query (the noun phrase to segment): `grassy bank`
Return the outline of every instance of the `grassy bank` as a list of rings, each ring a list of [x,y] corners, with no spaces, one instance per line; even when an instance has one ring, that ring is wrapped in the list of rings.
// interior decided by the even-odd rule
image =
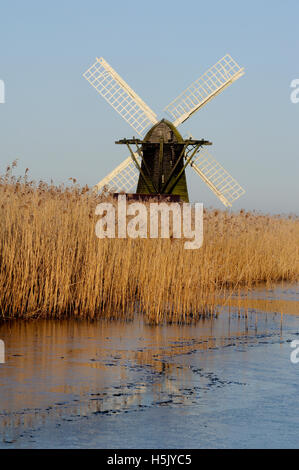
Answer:
[[[247,212],[231,213],[227,211],[204,211],[204,244],[199,250],[185,250],[182,241],[173,239],[161,240],[142,239],[100,240],[95,236],[95,208],[100,199],[85,188],[81,188],[74,184],[70,187],[48,185],[42,182],[35,184],[24,178],[17,180],[11,176],[10,170],[0,179],[0,297],[0,315],[6,318],[55,317],[128,317],[138,310],[143,311],[149,321],[158,323],[164,320],[182,321],[213,312],[216,299],[226,289],[236,289],[242,286],[250,287],[259,282],[299,281],[299,219],[294,217],[270,216]]]

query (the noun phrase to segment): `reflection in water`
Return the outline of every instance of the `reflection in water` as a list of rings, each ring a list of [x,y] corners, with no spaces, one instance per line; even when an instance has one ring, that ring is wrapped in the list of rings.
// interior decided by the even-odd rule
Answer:
[[[273,299],[234,299],[230,301],[230,313],[224,312],[216,318],[202,319],[195,325],[183,325],[151,326],[144,324],[142,318],[137,317],[131,322],[79,321],[64,321],[42,320],[3,323],[0,327],[0,338],[6,342],[6,363],[0,366],[0,429],[3,445],[18,442],[24,438],[30,442],[30,430],[45,427],[49,421],[54,421],[57,427],[68,421],[76,422],[94,415],[114,415],[153,407],[174,406],[184,407],[197,404],[204,394],[216,388],[230,386],[232,382],[222,378],[205,366],[205,358],[214,351],[231,349],[243,351],[242,359],[246,361],[246,348],[265,343],[276,335],[280,327],[280,312],[299,314],[298,306],[299,302]],[[257,310],[267,312],[277,312],[279,315],[257,315],[250,313]],[[192,363],[187,359],[196,355],[198,359],[197,364]],[[244,384],[241,380],[236,383],[241,388]],[[241,316],[234,313],[234,309],[242,312]]]
[[[268,299],[270,300],[263,299],[246,297],[239,299],[233,298],[228,302],[230,307],[240,307],[244,312],[253,311],[273,313],[286,314],[299,315],[299,301],[284,300]]]

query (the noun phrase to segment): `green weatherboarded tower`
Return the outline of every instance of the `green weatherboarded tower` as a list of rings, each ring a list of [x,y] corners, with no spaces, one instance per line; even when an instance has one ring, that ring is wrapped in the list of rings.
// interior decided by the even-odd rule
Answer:
[[[144,138],[144,143],[142,144],[143,156],[141,168],[146,176],[146,167],[148,167],[152,176],[152,181],[155,186],[154,188],[149,178],[147,186],[141,174],[140,174],[137,187],[137,193],[148,193],[148,186],[151,186],[151,192],[155,193],[155,188],[162,193],[179,195],[181,199],[188,203],[189,200],[185,172],[183,168],[183,159],[179,159],[181,153],[184,148],[184,142],[182,137],[175,127],[168,121],[162,120],[151,128]]]
[[[129,140],[126,138],[115,143],[120,144],[127,144],[132,157],[140,172],[137,187],[136,194],[167,195],[175,195],[185,202],[189,202],[185,171],[186,166],[190,163],[194,154],[198,151],[199,147],[210,144],[210,142],[203,140],[184,139],[172,123],[164,119],[162,119],[149,130],[142,141],[134,138]],[[131,145],[136,145],[136,153],[132,152]],[[141,157],[141,167],[136,157],[136,154]],[[188,150],[191,151],[191,157],[188,158]]]

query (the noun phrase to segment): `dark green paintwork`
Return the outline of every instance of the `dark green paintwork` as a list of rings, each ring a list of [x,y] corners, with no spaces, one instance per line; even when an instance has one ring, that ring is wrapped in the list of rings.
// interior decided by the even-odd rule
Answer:
[[[149,130],[144,139],[142,145],[143,156],[150,171],[150,176],[149,178],[143,161],[141,167],[146,178],[146,184],[142,175],[140,174],[136,192],[140,194],[145,194],[156,193],[153,186],[152,181],[160,193],[164,183],[167,181],[172,169],[180,155],[184,145],[184,140],[181,135],[172,123],[164,119],[156,124]],[[165,191],[162,193],[169,194],[179,195],[182,200],[186,202],[189,201],[185,171],[183,171],[179,179],[173,188],[171,188],[177,176],[184,166],[184,160],[182,157]],[[161,140],[163,140],[163,151],[161,165],[160,162],[160,156]],[[151,192],[147,189],[151,187]]]

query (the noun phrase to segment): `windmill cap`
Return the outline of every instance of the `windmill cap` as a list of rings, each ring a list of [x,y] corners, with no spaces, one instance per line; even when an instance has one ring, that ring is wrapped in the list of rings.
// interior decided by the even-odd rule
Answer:
[[[163,138],[164,142],[171,141],[176,141],[180,143],[184,142],[183,138],[175,126],[169,121],[164,118],[157,123],[149,130],[144,138],[144,141],[148,141],[154,143],[159,143],[161,138]]]

